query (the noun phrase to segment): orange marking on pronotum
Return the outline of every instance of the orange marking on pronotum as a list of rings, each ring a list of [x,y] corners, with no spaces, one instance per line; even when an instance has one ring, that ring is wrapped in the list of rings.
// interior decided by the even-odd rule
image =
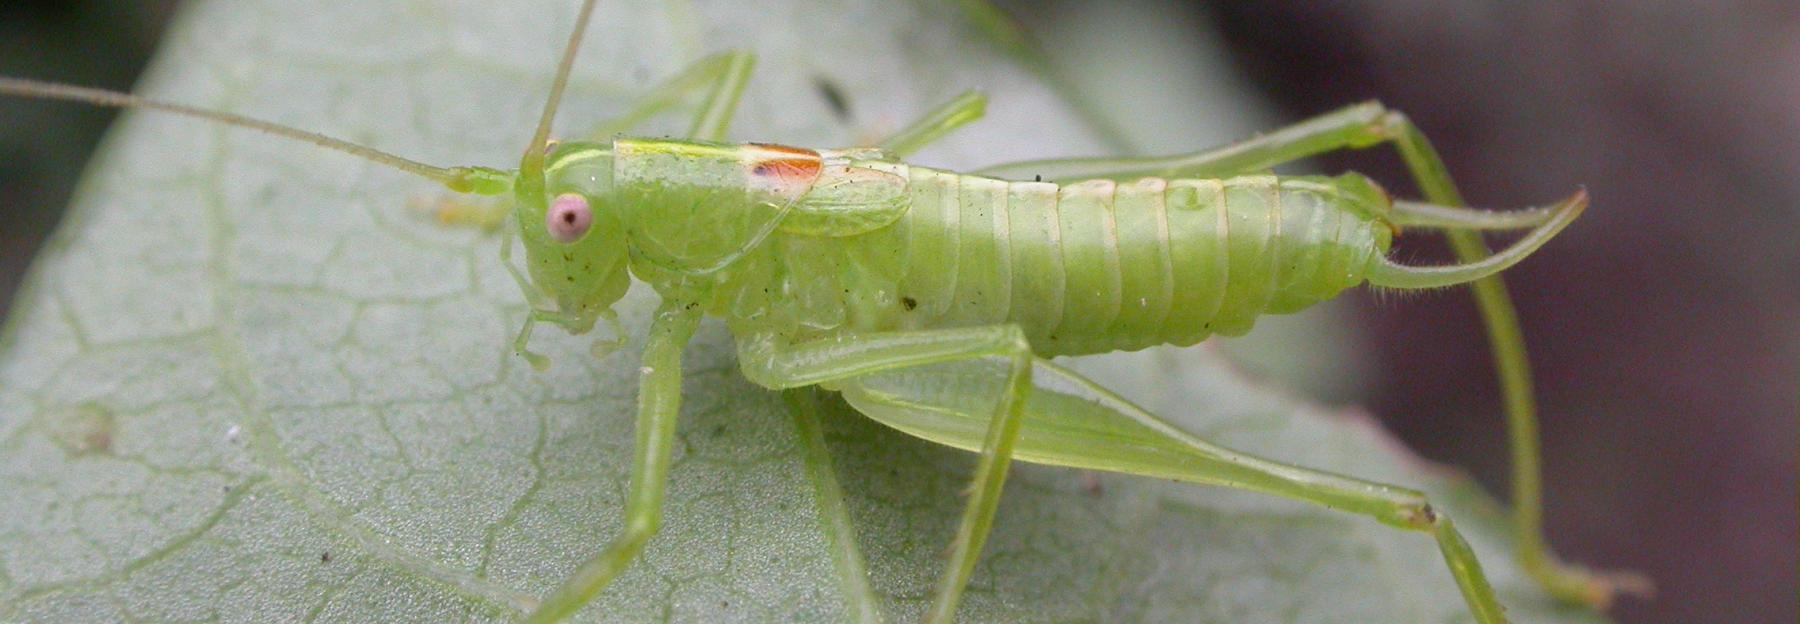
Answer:
[[[806,192],[821,175],[823,168],[823,160],[817,151],[773,144],[748,144],[745,162],[752,187],[760,187],[780,195],[795,197]]]
[[[797,180],[806,181],[817,177],[821,170],[821,162],[816,159],[811,160],[801,159],[777,159],[758,161],[752,167],[752,173],[759,176],[776,177],[786,180]]]
[[[812,150],[781,145],[749,143],[752,152],[750,156],[751,172],[757,176],[776,177],[789,181],[794,179],[809,180],[818,176],[822,168],[822,159],[818,152]]]
[[[817,151],[809,149],[777,144],[763,143],[748,143],[747,146],[757,148],[763,151],[774,152],[782,155],[809,158],[816,160],[820,157]]]

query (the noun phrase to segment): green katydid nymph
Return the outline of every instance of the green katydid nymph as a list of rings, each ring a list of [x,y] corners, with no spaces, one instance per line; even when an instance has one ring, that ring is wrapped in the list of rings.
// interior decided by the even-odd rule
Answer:
[[[869,418],[918,437],[981,454],[927,619],[951,622],[988,536],[1012,459],[1248,489],[1318,504],[1433,538],[1475,619],[1486,624],[1507,621],[1498,597],[1454,523],[1417,491],[1284,464],[1216,446],[1137,407],[1047,358],[1196,343],[1212,335],[1243,335],[1262,314],[1293,313],[1364,283],[1399,290],[1475,283],[1506,368],[1525,366],[1509,304],[1491,278],[1531,255],[1576,219],[1588,202],[1583,192],[1543,208],[1498,212],[1466,209],[1432,146],[1404,115],[1370,102],[1349,107],[1222,149],[1162,158],[1035,160],[966,173],[909,165],[904,158],[983,114],[986,99],[975,93],[954,99],[874,146],[822,149],[723,141],[754,61],[745,52],[709,56],[672,79],[629,116],[639,119],[696,91],[704,101],[687,137],[550,141],[550,129],[595,3],[587,0],[566,45],[546,105],[515,169],[431,166],[335,138],[238,115],[82,87],[0,77],[0,94],[165,111],[306,141],[429,178],[458,193],[504,197],[503,212],[471,220],[505,221],[501,257],[532,308],[513,348],[536,367],[547,361],[529,349],[533,326],[547,323],[581,335],[605,321],[616,335],[596,342],[597,354],[620,345],[613,306],[637,279],[661,297],[642,348],[636,443],[623,529],[534,607],[531,621],[560,621],[582,608],[635,562],[661,526],[681,395],[683,349],[704,316],[721,317],[735,337],[741,372],[755,384],[785,392],[804,422],[816,387],[836,392]],[[1551,555],[1540,534],[1536,440],[1516,436],[1515,524],[1523,566],[1557,597],[1599,605],[1633,581],[1568,567]],[[1382,145],[1397,146],[1428,201],[1397,200],[1364,175],[1275,176],[1269,168],[1328,151]],[[1406,229],[1450,234],[1462,260],[1456,265],[1416,266],[1389,259],[1393,238]],[[1515,432],[1536,430],[1528,385],[1515,373],[1506,381]],[[1518,241],[1489,256],[1478,234],[1497,230],[1524,231]]]

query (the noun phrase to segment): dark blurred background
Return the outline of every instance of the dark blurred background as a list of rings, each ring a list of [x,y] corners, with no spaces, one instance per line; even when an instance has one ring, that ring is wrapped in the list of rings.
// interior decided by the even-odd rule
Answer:
[[[1646,571],[1660,586],[1655,601],[1626,601],[1615,611],[1623,622],[1795,622],[1800,616],[1800,533],[1796,458],[1800,455],[1800,2],[1410,2],[1402,0],[1285,1],[1202,5],[1248,74],[1295,117],[1374,97],[1407,113],[1433,138],[1471,203],[1501,207],[1540,203],[1586,185],[1595,204],[1560,240],[1506,274],[1526,332],[1542,407],[1548,530],[1560,552],[1573,560]],[[1422,454],[1468,468],[1497,492],[1505,492],[1507,461],[1499,398],[1479,321],[1469,296],[1381,302],[1357,293],[1386,376],[1366,403]],[[1329,158],[1328,169],[1355,168],[1385,181],[1405,179],[1397,159],[1384,152]]]
[[[128,91],[156,43],[174,8],[174,0],[0,0],[0,74],[50,79]],[[56,224],[88,157],[114,115],[113,111],[58,103],[0,98],[0,310],[5,310],[46,233]]]
[[[1586,185],[1595,204],[1559,241],[1507,274],[1528,337],[1543,411],[1548,532],[1569,559],[1648,572],[1660,585],[1654,601],[1625,600],[1614,613],[1626,622],[1793,622],[1800,618],[1800,162],[1800,2],[1529,2],[1362,0],[1170,4],[1223,36],[1244,77],[1293,120],[1373,97],[1408,113],[1436,142],[1472,203],[1500,208],[1536,204]],[[1476,312],[1466,296],[1378,300],[1358,292],[1355,312],[1368,323],[1378,375],[1360,399],[1421,454],[1468,469],[1496,492],[1505,492],[1506,450],[1498,395]],[[0,4],[0,72],[129,90],[173,8],[169,0],[10,0]],[[55,223],[86,158],[113,114],[84,107],[0,99],[0,305],[7,301],[43,237]],[[1405,176],[1393,155],[1381,150],[1327,158],[1321,168],[1362,170],[1400,189]],[[1447,251],[1408,239],[1407,253],[1448,258]],[[1005,8],[1026,15],[1051,2],[1012,0]]]

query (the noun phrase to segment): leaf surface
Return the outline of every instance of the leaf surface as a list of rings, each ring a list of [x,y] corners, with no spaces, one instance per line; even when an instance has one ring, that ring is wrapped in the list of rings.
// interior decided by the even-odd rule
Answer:
[[[605,544],[621,525],[638,361],[629,350],[602,361],[586,356],[590,338],[538,332],[554,367],[536,374],[508,348],[525,306],[497,261],[494,235],[438,227],[407,206],[438,194],[419,181],[332,153],[169,116],[130,114],[114,130],[54,242],[38,260],[0,341],[0,621],[472,621],[507,620]],[[1351,516],[1239,492],[1025,465],[1017,470],[962,612],[966,621],[1465,621],[1462,602],[1429,539]],[[803,145],[863,143],[968,88],[991,93],[990,117],[922,155],[922,163],[963,169],[1007,160],[1103,152],[1102,142],[1072,106],[947,5],[931,2],[608,2],[583,53],[557,129],[571,137],[626,108],[635,92],[714,50],[748,47],[762,58],[732,136]],[[509,166],[529,133],[576,3],[250,2],[215,0],[189,5],[140,90],[149,95],[273,119],[435,163]],[[724,327],[710,324],[689,351],[683,422],[662,535],[582,618],[609,621],[843,621],[846,608],[792,422],[780,398],[739,377]],[[1205,348],[1098,357],[1075,366],[1198,433],[1258,454],[1430,490],[1463,524],[1520,621],[1587,620],[1552,607],[1508,559],[1491,502],[1463,480],[1418,462],[1357,414],[1331,413],[1242,379]],[[973,456],[886,430],[833,401],[824,424],[873,583],[892,621],[913,620],[926,604],[957,514]],[[619,307],[636,339],[654,298],[640,286]],[[823,85],[847,97],[849,116],[836,115]],[[685,122],[670,115],[646,132],[678,133]]]

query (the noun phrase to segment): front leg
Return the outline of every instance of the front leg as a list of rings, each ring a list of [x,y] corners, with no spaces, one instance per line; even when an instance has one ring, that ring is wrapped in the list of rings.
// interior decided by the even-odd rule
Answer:
[[[681,356],[701,317],[697,306],[690,307],[686,301],[665,300],[655,315],[643,353],[640,382],[634,458],[623,531],[606,549],[580,566],[527,618],[529,622],[557,622],[578,611],[637,559],[651,537],[658,531],[662,517],[662,506],[675,439],[681,395]]]
[[[949,561],[939,583],[928,621],[938,623],[953,622],[962,592],[972,574],[991,526],[1020,430],[1023,411],[1030,390],[1033,356],[1021,330],[1013,325],[907,332],[887,332],[834,336],[797,344],[776,336],[755,336],[739,342],[739,359],[747,378],[766,387],[783,389],[848,380],[885,371],[950,362],[1002,358],[1009,362],[1004,384],[996,396],[987,397],[991,410],[967,504],[949,551]]]

